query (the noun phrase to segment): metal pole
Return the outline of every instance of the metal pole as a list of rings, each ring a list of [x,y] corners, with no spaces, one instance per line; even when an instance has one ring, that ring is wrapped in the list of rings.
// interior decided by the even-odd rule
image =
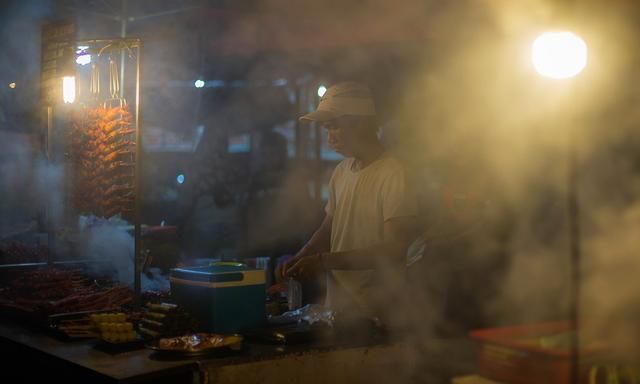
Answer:
[[[579,219],[578,184],[577,151],[574,133],[570,129],[568,143],[568,184],[567,188],[569,235],[571,268],[570,291],[570,323],[571,329],[574,333],[571,345],[571,384],[580,384],[580,342],[579,338],[580,292],[581,268],[580,230]]]
[[[53,265],[55,237],[51,207],[51,201],[49,196],[47,196],[46,203],[45,212],[47,231],[47,243],[48,247],[47,262],[48,265]],[[47,120],[46,143],[45,145],[47,165],[51,165],[53,162],[53,145],[52,141],[53,133],[53,106],[46,106]]]
[[[321,186],[322,182],[322,160],[321,156],[322,152],[322,129],[318,123],[314,123],[315,149],[315,159],[316,157],[315,166],[316,169],[315,174],[315,181],[314,179],[315,190],[314,192],[316,201],[319,205],[321,202],[321,194],[322,190]]]
[[[136,140],[135,163],[134,186],[134,198],[135,200],[134,215],[134,289],[137,300],[140,296],[141,290],[140,262],[142,245],[141,240],[141,175],[142,163],[141,165],[142,140],[140,108],[140,80],[141,42],[137,44],[136,67],[135,109]]]
[[[46,106],[47,118],[47,123],[46,142],[45,146],[47,162],[50,163],[53,161],[52,156],[52,147],[53,113],[53,106]]]
[[[128,17],[127,13],[128,4],[127,0],[122,0],[121,5],[121,13],[120,17],[121,25],[121,38],[125,39],[127,32],[127,21]],[[121,51],[120,66],[120,77],[119,81],[120,85],[120,92],[119,97],[122,98],[124,97],[124,83],[125,61],[125,48],[123,47]]]
[[[301,92],[300,87],[297,83],[297,79],[295,79],[291,82],[294,86],[294,94],[296,106],[295,113],[296,113],[295,124],[294,138],[295,144],[295,153],[294,155],[296,159],[301,160],[302,158],[302,128],[301,123],[297,117],[300,113],[302,109],[301,106]]]

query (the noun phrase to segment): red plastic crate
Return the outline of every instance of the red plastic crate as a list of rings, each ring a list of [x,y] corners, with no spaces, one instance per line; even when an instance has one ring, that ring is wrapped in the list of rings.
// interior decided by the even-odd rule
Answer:
[[[542,347],[525,342],[527,339],[554,335],[570,331],[569,322],[563,321],[499,328],[477,330],[470,333],[471,337],[478,342],[478,364],[480,372],[485,377],[506,383],[521,384],[563,384],[570,383],[571,367],[571,353],[569,347],[561,348]],[[580,353],[582,378],[587,379],[587,372],[592,365],[605,351],[601,348],[583,348]]]

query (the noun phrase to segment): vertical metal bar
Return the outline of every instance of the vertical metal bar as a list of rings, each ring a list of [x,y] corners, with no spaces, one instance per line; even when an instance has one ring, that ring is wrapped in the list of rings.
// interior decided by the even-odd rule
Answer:
[[[308,122],[301,127],[301,138],[300,136],[301,144],[301,157],[305,162],[305,166],[309,167],[308,166],[308,162],[309,156],[308,152],[309,148],[310,130]],[[302,113],[306,113],[308,106],[309,102],[308,100],[309,88],[307,84],[305,84],[300,95],[302,104],[301,109]]]
[[[295,103],[296,107],[295,112],[296,113],[295,120],[295,130],[294,134],[295,150],[294,157],[299,160],[302,158],[301,137],[302,134],[301,129],[302,131],[301,123],[298,117],[301,111],[301,104],[300,100],[301,92],[300,87],[297,83],[297,78],[292,83],[294,86]]]
[[[47,232],[47,243],[48,247],[47,264],[51,265],[53,264],[54,254],[55,236],[52,214],[51,200],[49,195],[46,200],[45,213]],[[47,164],[50,165],[53,163],[53,145],[52,141],[53,135],[53,106],[46,106],[47,122],[46,141],[45,145]]]
[[[142,166],[141,162],[142,154],[142,138],[140,108],[140,72],[141,50],[141,42],[138,42],[136,60],[135,112],[136,136],[135,166],[134,189],[135,198],[134,217],[134,289],[137,299],[139,299],[141,291],[140,262],[142,245],[141,240],[141,186],[141,174]]]
[[[571,264],[570,293],[570,325],[574,335],[571,344],[571,384],[580,384],[580,344],[579,335],[580,323],[579,319],[580,311],[580,291],[581,269],[581,251],[580,246],[581,238],[579,219],[578,184],[577,153],[576,139],[573,131],[570,128],[568,143],[568,177],[567,194],[570,256]]]
[[[46,106],[47,118],[47,124],[46,141],[45,145],[46,155],[47,160],[50,164],[53,161],[52,156],[52,146],[53,112],[53,106]]]
[[[322,144],[322,129],[318,123],[314,123],[315,149],[315,178],[314,182],[315,186],[315,199],[317,204],[321,204],[322,168],[322,160],[321,156]]]
[[[127,31],[128,9],[128,4],[127,0],[121,0],[121,13],[120,17],[121,23],[121,38],[126,38]],[[119,82],[120,86],[119,97],[122,98],[124,97],[124,83],[125,63],[125,59],[126,49],[123,47],[121,51],[120,64],[120,77]]]

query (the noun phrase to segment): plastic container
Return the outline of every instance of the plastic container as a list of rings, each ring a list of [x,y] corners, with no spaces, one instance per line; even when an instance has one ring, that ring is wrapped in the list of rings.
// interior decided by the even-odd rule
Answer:
[[[287,296],[288,310],[291,311],[300,308],[302,305],[302,284],[298,281],[290,277],[287,282]]]
[[[478,342],[478,364],[481,375],[502,382],[517,384],[565,384],[570,382],[571,374],[571,358],[570,345],[571,335],[568,321],[478,330],[470,332],[470,337]],[[604,348],[585,348],[581,350],[580,361],[582,382],[588,383],[588,371],[605,353]]]

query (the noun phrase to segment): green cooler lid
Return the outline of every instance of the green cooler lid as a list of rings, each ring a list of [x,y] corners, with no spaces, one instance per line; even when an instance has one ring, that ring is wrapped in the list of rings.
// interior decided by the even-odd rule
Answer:
[[[264,270],[260,269],[249,268],[246,264],[231,262],[217,262],[208,266],[200,267],[190,267],[176,268],[171,270],[171,278],[175,279],[213,283],[238,282],[245,280],[249,284],[265,284],[265,275]]]

